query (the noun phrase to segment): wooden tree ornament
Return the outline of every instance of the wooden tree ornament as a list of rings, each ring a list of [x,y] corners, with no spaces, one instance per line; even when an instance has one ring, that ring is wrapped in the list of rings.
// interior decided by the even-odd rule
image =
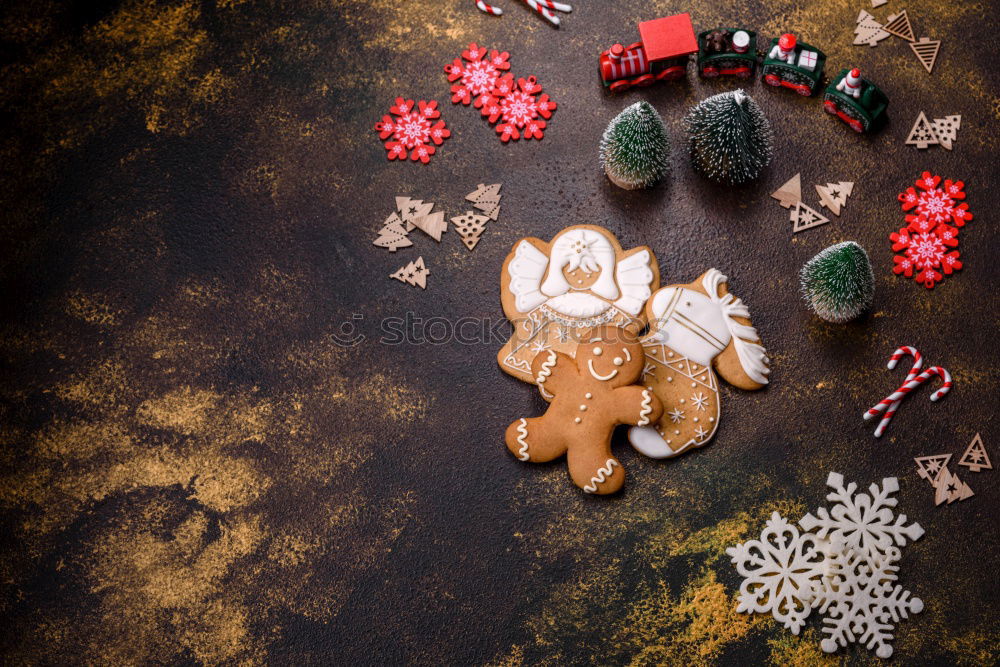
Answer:
[[[440,242],[442,234],[447,230],[447,223],[443,212],[437,211],[424,216],[413,221],[413,224],[436,241]]]
[[[947,501],[948,505],[957,500],[964,500],[975,495],[970,487],[945,467],[937,480],[935,486],[935,504],[939,505]]]
[[[451,222],[460,236],[463,242],[470,251],[476,246],[482,234],[489,219],[487,216],[477,214],[472,211],[467,211],[464,215],[451,218]]]
[[[395,279],[413,286],[418,286],[425,290],[426,286],[426,278],[429,274],[429,270],[426,269],[422,256],[402,267],[388,277]]]
[[[918,476],[928,481],[932,486],[936,486],[937,479],[946,468],[952,456],[951,454],[941,454],[918,457],[914,459],[918,466]]]
[[[933,127],[927,119],[925,113],[921,111],[905,143],[908,145],[914,145],[919,149],[925,149],[931,145],[935,145],[940,143]]]
[[[425,203],[421,200],[417,200],[402,196],[397,196],[395,199],[398,212],[399,212],[407,232],[415,228],[415,221],[429,214],[433,208],[434,204],[430,202]]]
[[[910,43],[910,47],[928,72],[931,73],[940,49],[941,40],[931,40],[926,37],[922,37],[919,41]]]
[[[473,202],[475,208],[486,213],[491,220],[497,220],[501,196],[500,191],[502,184],[497,183],[491,185],[479,184],[476,190],[466,196],[466,200]]]
[[[794,223],[793,228],[793,233],[797,233],[829,222],[829,220],[810,207],[799,201],[790,212],[790,220]]]
[[[991,470],[992,468],[991,462],[981,437],[978,432],[963,454],[959,462],[959,465],[968,467],[971,472],[977,473],[984,469]]]
[[[780,205],[785,208],[789,208],[793,207],[801,201],[801,183],[800,174],[797,174],[785,183],[769,196],[779,201]]]
[[[879,42],[889,37],[891,35],[883,29],[883,25],[876,20],[871,14],[864,10],[861,10],[858,17],[856,26],[854,31],[855,33],[854,45],[868,45],[872,47],[876,46]]]
[[[839,216],[841,209],[846,203],[853,190],[853,182],[840,182],[836,184],[828,183],[824,186],[816,185],[815,188],[820,198],[821,206],[827,208],[835,215]]]
[[[941,146],[948,150],[952,150],[952,144],[957,138],[957,132],[960,128],[961,124],[961,115],[951,115],[943,118],[935,119],[932,123],[933,130]]]
[[[871,5],[874,9],[875,8],[882,6],[888,3],[888,0],[871,0]]]
[[[884,30],[909,42],[914,42],[915,38],[906,10],[904,9],[898,14],[889,17],[888,21],[883,27]]]
[[[404,223],[397,213],[393,212],[387,219],[383,227],[380,229],[378,238],[372,243],[376,246],[386,248],[391,252],[395,252],[398,248],[413,246],[412,241],[408,238],[406,229]]]

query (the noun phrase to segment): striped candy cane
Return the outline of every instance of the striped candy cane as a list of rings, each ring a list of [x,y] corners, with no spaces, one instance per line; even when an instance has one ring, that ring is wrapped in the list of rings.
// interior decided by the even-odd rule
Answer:
[[[560,22],[559,18],[554,15],[549,9],[540,5],[536,0],[522,0],[530,7],[540,14],[555,26],[559,26]]]
[[[552,0],[536,0],[537,3],[541,5],[550,9],[567,13],[572,11],[572,6],[564,3],[556,2]]]
[[[888,369],[893,370],[901,358],[908,355],[914,358],[913,364],[904,381],[904,384],[914,379],[920,372],[922,368],[922,357],[916,348],[909,346],[900,346],[892,355],[887,365]],[[902,400],[897,400],[891,404],[874,432],[874,437],[880,437],[897,410]]]
[[[884,411],[895,402],[903,398],[915,388],[927,381],[932,375],[937,375],[944,381],[942,386],[931,395],[931,400],[936,401],[947,393],[950,389],[952,384],[951,377],[947,370],[939,366],[934,366],[922,372],[915,378],[907,382],[864,414],[863,418],[867,420]]]
[[[476,0],[475,4],[478,9],[483,12],[491,15],[498,16],[502,15],[502,10],[487,3],[482,0]]]

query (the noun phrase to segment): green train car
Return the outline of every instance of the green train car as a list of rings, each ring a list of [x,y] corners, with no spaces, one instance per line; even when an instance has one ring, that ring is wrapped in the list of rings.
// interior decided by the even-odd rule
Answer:
[[[887,121],[888,98],[874,83],[860,76],[859,70],[844,68],[830,83],[824,91],[824,110],[840,119],[858,133],[874,132],[882,128]],[[857,98],[838,89],[838,85],[849,75],[858,82],[854,85],[861,90]]]
[[[763,62],[762,73],[764,82],[771,86],[791,88],[801,95],[810,96],[817,92],[820,86],[826,59],[823,52],[805,43],[798,43],[793,35],[787,34],[772,40]],[[790,63],[785,60],[771,57],[771,53],[778,48],[780,43],[782,48],[789,44],[789,52],[794,54],[794,62]]]
[[[698,34],[698,72],[704,78],[714,78],[720,76],[734,76],[746,79],[752,76],[757,64],[756,32],[740,28],[720,28],[716,30],[706,30]]]

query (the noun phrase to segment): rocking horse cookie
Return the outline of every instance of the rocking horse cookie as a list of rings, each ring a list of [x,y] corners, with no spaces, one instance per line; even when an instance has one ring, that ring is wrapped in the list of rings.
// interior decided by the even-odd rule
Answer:
[[[574,357],[580,334],[594,327],[605,325],[621,327],[638,334],[646,324],[643,307],[654,289],[660,284],[656,259],[649,247],[643,246],[624,251],[615,237],[608,230],[592,225],[577,225],[562,230],[549,243],[536,238],[525,238],[517,242],[503,265],[501,280],[501,300],[505,314],[514,325],[512,336],[498,353],[498,362],[503,371],[526,382],[537,384],[531,366],[536,356],[553,351]],[[543,389],[542,396],[551,401],[549,393]]]
[[[735,387],[748,390],[759,389],[768,383],[769,360],[749,317],[749,311],[741,300],[728,293],[727,278],[716,269],[711,269],[690,284],[667,286],[656,291],[645,307],[651,331],[641,340],[646,356],[641,383],[651,388],[664,407],[663,416],[652,425],[632,427],[628,438],[636,451],[653,458],[666,458],[678,455],[692,447],[702,447],[710,440],[718,426],[720,415],[720,397],[716,373]]]
[[[587,493],[604,495],[618,491],[624,482],[625,473],[620,463],[611,452],[611,438],[616,424],[631,424],[641,428],[658,421],[663,408],[650,387],[634,384],[643,374],[644,361],[643,347],[634,333],[616,326],[603,325],[582,336],[574,358],[551,349],[535,356],[530,367],[536,384],[545,390],[550,402],[544,416],[518,419],[507,428],[505,439],[508,448],[520,461],[547,462],[566,454],[569,472],[574,482]]]

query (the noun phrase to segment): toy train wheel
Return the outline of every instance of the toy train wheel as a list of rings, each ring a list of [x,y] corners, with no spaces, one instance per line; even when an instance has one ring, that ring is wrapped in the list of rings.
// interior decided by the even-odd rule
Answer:
[[[764,79],[767,84],[773,86],[778,87],[776,86],[781,86],[781,81],[780,77],[774,74],[767,74]]]
[[[702,76],[706,78],[714,78],[719,76],[720,72],[718,68],[713,66],[705,66],[702,71]]]
[[[864,131],[864,127],[861,121],[856,119],[847,123],[854,131],[860,133]]]
[[[686,71],[686,67],[678,65],[665,69],[660,78],[668,80],[676,80],[682,78]]]
[[[835,103],[830,100],[824,101],[824,110],[828,113],[832,115],[837,115],[838,110]]]
[[[804,85],[800,85],[795,88],[797,93],[803,96],[809,96],[813,93],[810,87]]]
[[[627,90],[631,87],[631,82],[624,80],[620,81],[616,81],[609,86],[611,92],[615,93],[620,92]]]
[[[633,85],[640,87],[646,87],[654,83],[656,80],[654,76],[650,74],[646,74],[641,76],[633,81]]]
[[[748,67],[746,68],[741,68],[736,74],[736,76],[742,79],[748,79],[751,77],[752,73],[751,69]]]

